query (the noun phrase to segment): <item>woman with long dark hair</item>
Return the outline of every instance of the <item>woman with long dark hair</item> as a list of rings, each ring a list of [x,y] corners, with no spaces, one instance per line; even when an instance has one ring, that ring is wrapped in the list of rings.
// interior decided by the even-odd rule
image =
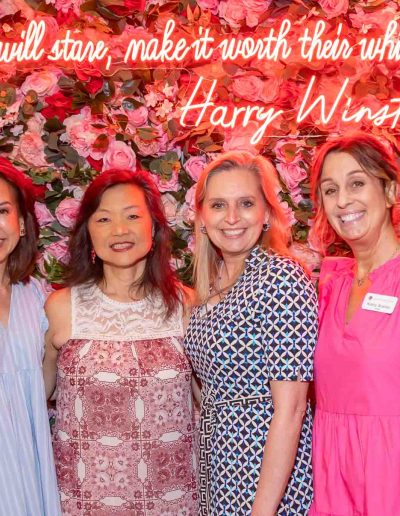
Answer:
[[[44,293],[39,282],[31,277],[37,254],[38,225],[34,210],[35,193],[32,181],[4,158],[0,158],[0,458],[0,516],[25,516],[30,515],[57,516],[60,512],[58,496],[42,372],[42,361],[44,350],[44,335],[47,328],[47,322],[44,311]]]
[[[67,288],[52,295],[47,304],[50,326],[44,366],[47,394],[51,395],[57,382],[57,414],[54,432],[54,442],[57,472],[63,512],[67,514],[126,515],[197,514],[195,463],[193,448],[194,426],[191,399],[191,370],[182,348],[183,329],[184,293],[171,268],[170,261],[170,232],[162,207],[161,197],[149,174],[142,172],[109,170],[96,178],[85,192],[70,242],[70,257]]]

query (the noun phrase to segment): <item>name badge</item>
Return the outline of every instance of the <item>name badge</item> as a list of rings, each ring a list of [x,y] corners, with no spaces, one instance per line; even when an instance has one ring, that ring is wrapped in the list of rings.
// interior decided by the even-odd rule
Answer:
[[[392,314],[395,308],[398,301],[397,297],[372,293],[367,293],[363,301],[362,306],[363,309],[373,311],[390,314]]]

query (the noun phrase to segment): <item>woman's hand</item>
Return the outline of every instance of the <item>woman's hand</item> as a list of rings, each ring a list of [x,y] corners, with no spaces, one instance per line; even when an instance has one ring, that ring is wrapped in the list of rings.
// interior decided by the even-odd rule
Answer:
[[[252,511],[252,516],[275,516],[277,510],[286,489],[293,467],[298,448],[298,444],[307,403],[308,383],[299,381],[271,381],[271,390],[274,408],[274,412],[268,432],[260,475]]]
[[[251,516],[275,516],[276,512],[277,511],[271,511],[265,508],[265,503],[260,499],[256,496],[253,504],[252,509]]]

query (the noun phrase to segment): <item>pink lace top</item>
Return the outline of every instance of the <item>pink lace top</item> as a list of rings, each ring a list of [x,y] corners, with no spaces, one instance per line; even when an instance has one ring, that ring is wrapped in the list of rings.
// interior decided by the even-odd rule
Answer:
[[[163,302],[159,297],[128,303],[120,303],[105,296],[97,286],[83,286],[72,288],[72,337],[61,349],[58,360],[57,407],[54,441],[57,471],[63,514],[109,516],[180,514],[195,516],[197,512],[194,443],[194,426],[191,391],[191,369],[182,348],[182,315],[180,311],[166,321],[163,316]]]

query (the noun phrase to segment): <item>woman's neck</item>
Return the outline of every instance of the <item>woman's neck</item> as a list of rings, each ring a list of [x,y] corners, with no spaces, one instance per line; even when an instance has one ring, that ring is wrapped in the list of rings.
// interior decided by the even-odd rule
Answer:
[[[369,243],[366,245],[353,246],[352,250],[357,263],[357,270],[360,276],[367,274],[383,264],[387,261],[395,257],[400,251],[400,242],[397,238],[392,226],[388,231],[381,232],[381,233],[375,242]]]
[[[118,268],[104,264],[104,276],[99,285],[103,292],[117,301],[128,302],[134,300],[141,299],[144,295],[143,290],[139,287],[131,287],[142,277],[145,267],[144,263],[141,267],[138,266],[134,268]]]
[[[237,257],[223,256],[223,259],[219,268],[218,273],[218,282],[222,288],[226,288],[226,287],[234,284],[243,271],[245,262],[244,256]]]
[[[7,268],[7,261],[3,261],[5,262],[0,263],[0,289],[4,290],[9,289],[10,285],[10,280]]]

